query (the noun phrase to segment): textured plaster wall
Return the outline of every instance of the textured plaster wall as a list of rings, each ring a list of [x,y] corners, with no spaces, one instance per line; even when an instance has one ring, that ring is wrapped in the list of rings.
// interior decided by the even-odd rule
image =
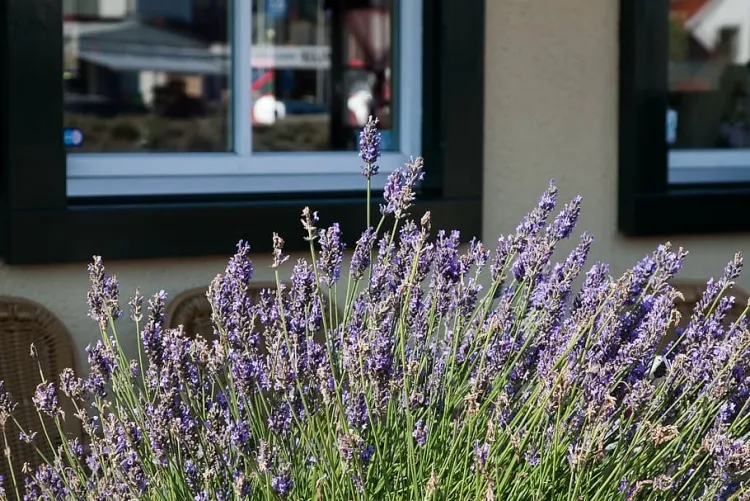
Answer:
[[[616,233],[617,131],[617,0],[487,0],[484,238],[489,241],[502,232],[511,231],[552,177],[557,179],[563,197],[581,194],[585,197],[581,225],[596,237],[594,257],[610,263],[617,274],[666,239],[691,251],[683,278],[700,280],[719,273],[735,250],[750,251],[750,240],[747,236],[679,237],[656,239],[625,239]],[[79,353],[98,336],[96,327],[86,316],[87,273],[84,263],[76,265],[33,267],[0,267],[0,294],[26,297],[44,305],[61,318],[71,332]],[[173,297],[182,291],[207,284],[222,269],[232,249],[227,249],[227,256],[190,260],[163,260],[105,263],[120,279],[124,303],[138,284],[146,295],[163,288]],[[267,257],[256,258],[257,278],[262,281],[273,280]],[[120,336],[131,351],[135,334],[128,323],[123,323]],[[740,284],[750,290],[750,273]],[[690,213],[673,215],[677,217],[690,217]]]
[[[746,235],[709,236],[666,236],[656,239],[623,238],[616,230],[617,206],[618,0],[487,0],[485,129],[484,236],[487,240],[503,232],[511,231],[524,212],[532,206],[550,178],[556,179],[564,199],[580,194],[585,198],[580,227],[595,236],[594,258],[610,263],[613,271],[619,273],[660,243],[668,240],[689,250],[690,254],[681,278],[702,280],[720,273],[736,250],[750,253],[750,238]],[[746,291],[750,286],[749,273],[739,283]],[[674,214],[675,218],[689,218],[692,214]],[[748,217],[744,214],[730,214],[726,217]]]

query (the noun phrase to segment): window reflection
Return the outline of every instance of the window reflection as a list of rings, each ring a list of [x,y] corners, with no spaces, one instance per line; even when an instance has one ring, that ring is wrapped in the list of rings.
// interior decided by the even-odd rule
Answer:
[[[667,112],[667,140],[672,149],[750,148],[750,0],[670,0],[669,67],[669,108]]]
[[[66,148],[70,152],[195,152],[228,151],[231,147],[228,126],[229,94],[229,62],[224,54],[228,39],[227,0],[64,0],[64,124],[67,130],[80,130],[81,146]]]
[[[252,52],[253,150],[260,151],[351,150],[356,148],[358,132],[371,114],[380,118],[384,149],[394,148],[394,119],[395,115],[393,89],[394,50],[392,43],[394,0],[253,0]]]

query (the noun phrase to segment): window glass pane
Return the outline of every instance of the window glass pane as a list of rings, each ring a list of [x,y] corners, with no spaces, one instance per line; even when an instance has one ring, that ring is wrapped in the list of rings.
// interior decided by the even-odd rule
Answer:
[[[396,53],[393,45],[396,22],[394,8],[398,0],[253,0],[252,44],[251,55],[253,110],[253,151],[288,151],[351,150],[357,147],[357,134],[370,115],[378,116],[383,136],[383,149],[397,148],[395,132],[396,101]]]
[[[229,0],[64,0],[64,143],[69,153],[92,152],[203,152],[231,150],[229,87],[231,82],[226,48],[229,38],[228,22]]]
[[[678,150],[750,148],[750,0],[670,0],[669,65],[669,106],[666,119],[666,138],[671,149]]]

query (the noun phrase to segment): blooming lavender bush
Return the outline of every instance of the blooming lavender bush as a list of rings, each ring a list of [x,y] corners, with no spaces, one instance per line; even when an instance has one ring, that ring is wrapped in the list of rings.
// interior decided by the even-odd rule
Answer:
[[[224,273],[215,278],[206,293],[213,309],[216,339],[212,342],[165,327],[165,292],[152,296],[145,317],[139,293],[129,302],[139,341],[138,360],[128,360],[118,341],[120,309],[117,279],[106,274],[99,257],[90,266],[89,316],[101,326],[102,339],[87,349],[90,371],[83,380],[68,369],[58,376],[43,374],[33,400],[40,414],[52,418],[62,433],[64,420],[81,420],[86,440],[68,439],[37,469],[16,473],[4,483],[9,496],[27,499],[202,501],[240,499],[359,500],[481,500],[750,499],[750,331],[746,315],[731,324],[725,319],[734,301],[730,291],[743,266],[737,254],[717,281],[710,281],[689,322],[664,347],[661,340],[679,321],[674,302],[680,295],[670,284],[687,254],[664,244],[616,279],[602,263],[583,269],[593,240],[584,232],[571,252],[558,263],[553,256],[557,243],[572,236],[582,199],[576,197],[555,215],[557,191],[552,183],[513,234],[500,237],[492,252],[476,239],[462,247],[457,231],[431,233],[429,213],[417,223],[408,216],[423,169],[419,158],[388,177],[379,223],[365,230],[347,258],[338,225],[319,229],[316,213],[304,208],[301,232],[309,242],[311,258],[288,265],[281,237],[274,235],[273,266],[278,288],[263,291],[258,302],[249,300],[253,271],[248,244],[240,242]],[[363,173],[369,183],[380,155],[376,124],[371,121],[361,135]],[[30,431],[13,428],[13,400],[0,388],[0,422],[4,435],[20,432],[25,440],[36,443]],[[75,417],[61,414],[58,391],[75,404]],[[292,271],[288,287],[279,277]]]

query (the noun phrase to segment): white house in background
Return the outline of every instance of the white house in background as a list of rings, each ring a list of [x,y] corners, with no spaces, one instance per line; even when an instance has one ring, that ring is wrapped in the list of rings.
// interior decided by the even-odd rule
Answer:
[[[728,31],[734,35],[735,42],[733,47],[734,53],[733,64],[744,64],[750,61],[750,3],[746,0],[709,0],[686,22],[685,26],[695,40],[702,44],[708,52],[713,52],[722,40],[722,34]]]

